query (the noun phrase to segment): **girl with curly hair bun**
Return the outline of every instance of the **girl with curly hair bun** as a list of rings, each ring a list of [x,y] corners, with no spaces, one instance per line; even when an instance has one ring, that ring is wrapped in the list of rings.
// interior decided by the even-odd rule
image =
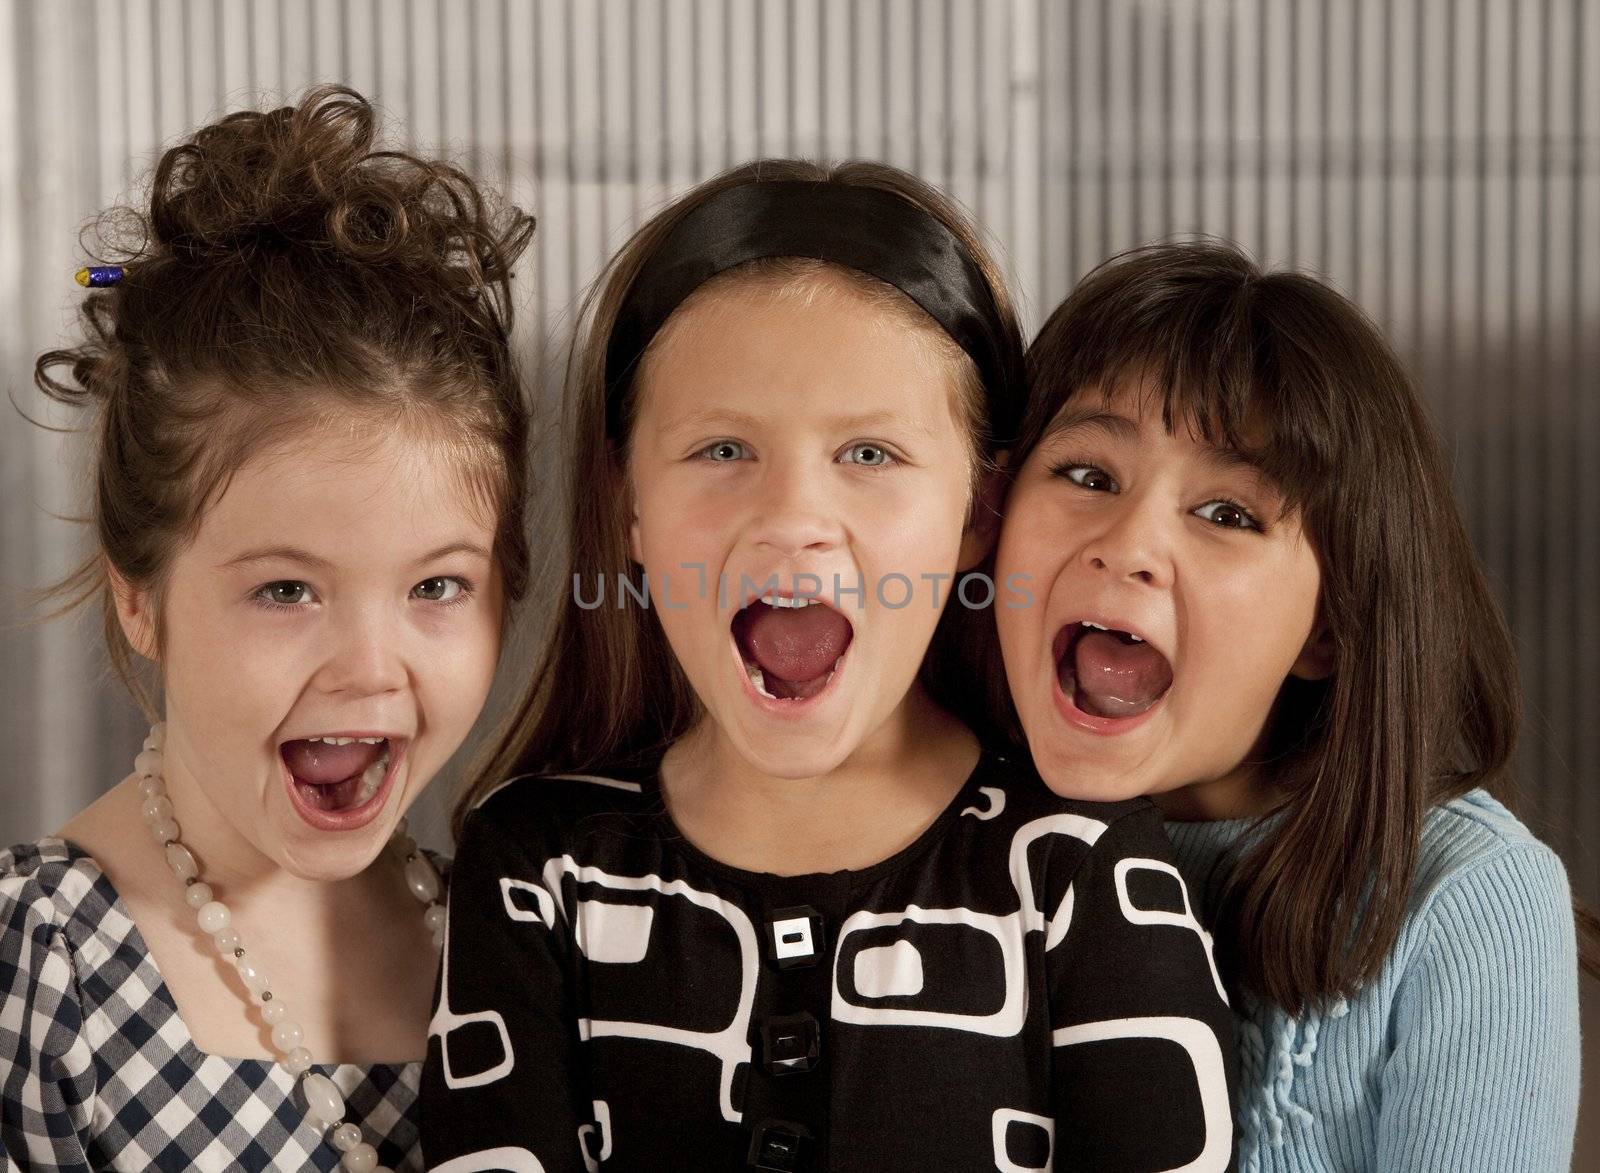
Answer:
[[[353,91],[323,86],[289,108],[226,115],[161,156],[146,206],[100,217],[101,264],[83,273],[82,344],[40,357],[35,378],[45,395],[87,412],[93,440],[93,554],[55,592],[65,607],[100,603],[112,662],[155,722],[127,777],[55,834],[0,854],[0,1166],[50,1170],[419,1168],[414,1106],[444,912],[439,870],[406,836],[403,814],[470,731],[491,684],[508,604],[524,592],[529,554],[523,530],[528,415],[509,345],[511,267],[532,238],[532,218],[493,201],[455,166],[376,148],[374,109]]]

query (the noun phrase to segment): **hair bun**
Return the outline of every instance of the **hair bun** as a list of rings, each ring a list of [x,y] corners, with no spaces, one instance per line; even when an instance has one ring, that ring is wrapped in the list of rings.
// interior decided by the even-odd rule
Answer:
[[[369,101],[346,87],[327,85],[311,89],[297,106],[232,114],[196,132],[190,141],[166,152],[155,171],[150,198],[148,255],[195,263],[259,262],[264,254],[298,253],[302,265],[412,261],[417,268],[437,268],[449,255],[466,264],[468,272],[439,273],[452,284],[467,276],[474,285],[495,275],[484,268],[494,250],[475,247],[476,228],[484,222],[480,195],[464,174],[450,165],[392,152],[373,152],[378,120]],[[432,215],[412,215],[424,205]]]

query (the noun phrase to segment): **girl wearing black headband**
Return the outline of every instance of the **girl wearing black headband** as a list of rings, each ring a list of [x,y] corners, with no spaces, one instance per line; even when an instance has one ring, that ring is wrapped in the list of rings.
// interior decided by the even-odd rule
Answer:
[[[1023,408],[1020,333],[995,265],[956,208],[920,181],[888,167],[763,161],[713,179],[656,216],[618,255],[590,303],[568,384],[573,447],[566,598],[545,657],[491,762],[461,801],[446,957],[425,1079],[425,1151],[436,1169],[854,1169],[1225,1168],[1231,1159],[1231,1038],[1226,1004],[1150,804],[1092,805],[1051,796],[1020,754],[974,733],[976,681],[957,672],[962,621],[987,605],[1027,606],[1028,587],[960,577],[990,552],[1000,456]]]

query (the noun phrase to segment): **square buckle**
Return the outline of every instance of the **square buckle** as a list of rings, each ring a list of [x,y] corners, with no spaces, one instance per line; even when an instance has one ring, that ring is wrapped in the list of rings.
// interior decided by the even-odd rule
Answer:
[[[775,1016],[765,1021],[761,1028],[764,1064],[769,1072],[775,1076],[809,1071],[816,1066],[820,1056],[820,1027],[815,1017],[808,1012],[789,1015]]]
[[[748,1165],[757,1169],[776,1171],[780,1173],[794,1173],[802,1169],[812,1136],[803,1126],[787,1121],[768,1119],[757,1126],[748,1155]]]
[[[823,955],[825,948],[825,935],[823,917],[810,907],[800,906],[775,911],[765,925],[765,934],[768,956],[780,969],[800,968],[815,964]]]

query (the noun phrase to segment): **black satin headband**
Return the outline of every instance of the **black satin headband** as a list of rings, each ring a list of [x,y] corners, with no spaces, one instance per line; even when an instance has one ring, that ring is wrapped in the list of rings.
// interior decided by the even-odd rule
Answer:
[[[621,400],[640,357],[673,311],[696,289],[714,275],[755,259],[787,256],[813,258],[857,270],[895,286],[920,306],[975,362],[987,395],[992,438],[1002,447],[1015,439],[1024,402],[1020,339],[1005,334],[989,283],[958,238],[939,220],[895,193],[875,188],[822,182],[784,180],[743,184],[710,197],[682,219],[639,272],[619,311],[606,348],[607,432],[613,439],[622,436]]]

